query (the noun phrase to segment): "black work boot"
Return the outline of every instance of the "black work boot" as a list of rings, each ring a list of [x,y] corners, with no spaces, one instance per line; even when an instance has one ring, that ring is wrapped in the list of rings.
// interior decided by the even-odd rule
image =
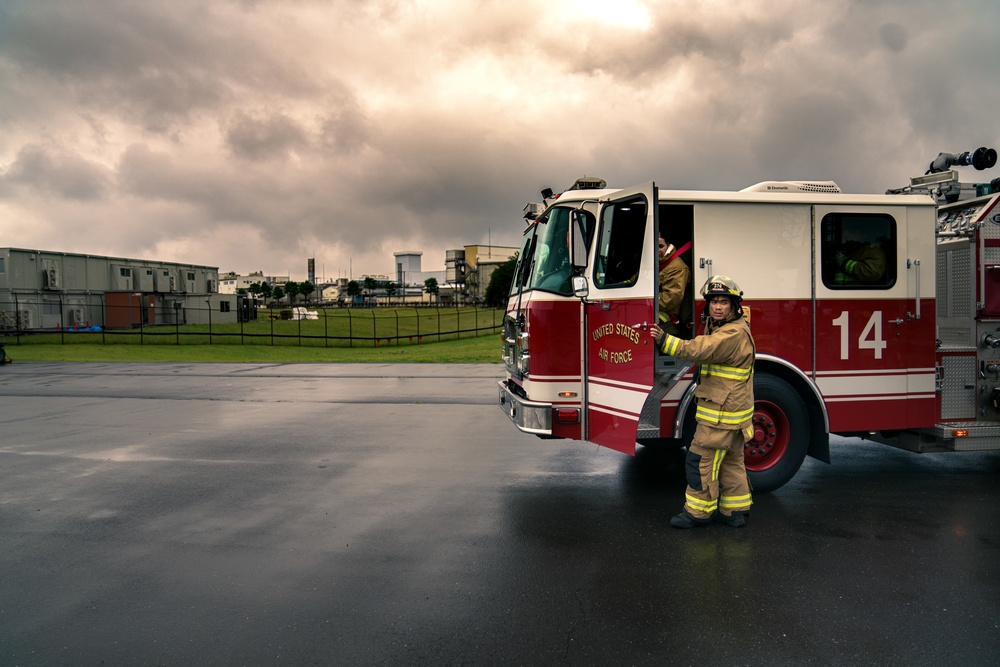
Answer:
[[[734,513],[731,515],[726,515],[721,512],[717,512],[714,516],[715,519],[727,525],[734,527],[741,528],[746,526],[746,520],[743,513]]]
[[[670,525],[676,528],[687,529],[707,525],[710,520],[708,519],[698,519],[689,514],[686,510],[681,510],[683,511],[670,519]]]

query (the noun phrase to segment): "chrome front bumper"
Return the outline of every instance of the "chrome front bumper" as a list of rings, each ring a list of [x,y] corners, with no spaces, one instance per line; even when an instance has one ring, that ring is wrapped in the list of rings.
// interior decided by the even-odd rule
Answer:
[[[505,380],[500,380],[498,384],[499,394],[498,398],[500,407],[517,427],[520,431],[541,435],[551,435],[552,429],[552,405],[548,403],[526,401],[510,391]]]

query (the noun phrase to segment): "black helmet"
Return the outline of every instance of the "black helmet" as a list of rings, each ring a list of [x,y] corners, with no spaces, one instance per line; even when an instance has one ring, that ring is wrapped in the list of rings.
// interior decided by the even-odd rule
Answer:
[[[707,300],[712,296],[729,296],[734,302],[734,306],[738,306],[742,299],[743,294],[738,285],[730,277],[722,275],[714,275],[708,279],[701,289],[702,296]]]

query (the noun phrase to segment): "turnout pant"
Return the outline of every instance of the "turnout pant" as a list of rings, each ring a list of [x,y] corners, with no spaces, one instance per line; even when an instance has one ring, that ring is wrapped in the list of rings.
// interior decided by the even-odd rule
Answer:
[[[752,503],[751,492],[745,469],[744,454],[745,432],[741,430],[728,430],[715,428],[699,422],[687,455],[685,466],[687,485],[684,508],[695,519],[709,519],[714,512],[718,511],[729,517],[734,513],[748,512]]]

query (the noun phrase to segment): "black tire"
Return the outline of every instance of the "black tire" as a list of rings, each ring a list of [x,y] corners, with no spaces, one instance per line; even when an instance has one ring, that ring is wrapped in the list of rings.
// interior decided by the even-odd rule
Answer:
[[[801,466],[808,451],[811,428],[807,409],[799,394],[784,380],[766,373],[761,373],[754,376],[755,411],[753,420],[756,437],[745,445],[745,458],[747,473],[754,491],[764,493],[778,489],[792,479]]]

